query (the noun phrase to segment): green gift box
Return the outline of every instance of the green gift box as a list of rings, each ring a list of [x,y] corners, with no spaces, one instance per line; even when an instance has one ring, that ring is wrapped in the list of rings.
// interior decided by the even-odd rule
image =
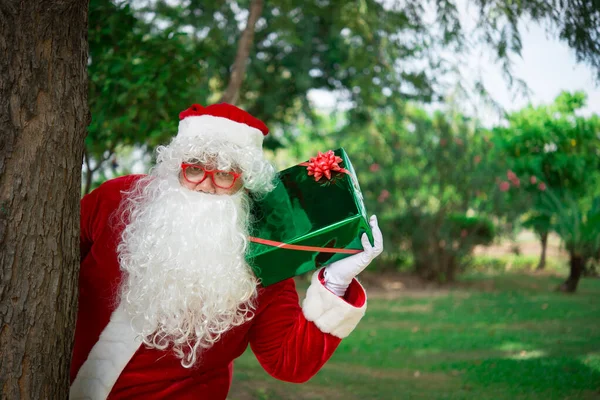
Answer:
[[[252,206],[251,240],[247,256],[247,261],[264,286],[268,286],[288,278],[297,276],[351,255],[363,249],[360,238],[365,231],[373,244],[373,239],[362,196],[355,172],[345,151],[341,148],[329,153],[321,154],[316,158],[311,158],[312,168],[316,166],[316,175],[310,176],[308,162],[297,165],[279,172],[275,189],[261,199],[254,199]],[[318,163],[328,156],[330,160],[335,156],[341,158],[340,171],[331,171],[329,177],[324,173],[317,182],[320,168]],[[325,248],[334,248],[348,253],[330,252]]]

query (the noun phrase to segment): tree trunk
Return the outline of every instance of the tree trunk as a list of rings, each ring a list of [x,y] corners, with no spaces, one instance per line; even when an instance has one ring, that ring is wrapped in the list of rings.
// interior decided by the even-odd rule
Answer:
[[[457,257],[453,254],[448,254],[447,256],[446,263],[447,261],[446,267],[445,282],[443,283],[451,283],[455,281],[457,273],[458,267],[458,262]]]
[[[579,282],[584,269],[585,263],[585,258],[578,254],[571,252],[570,255],[570,274],[568,278],[558,289],[563,292],[572,293],[576,291]]]
[[[255,29],[255,25],[262,12],[263,6],[263,0],[252,0],[250,7],[249,14],[246,26],[240,38],[237,51],[228,86],[220,101],[232,104],[236,104],[239,97],[239,92],[245,76],[247,62],[253,42]]]
[[[542,233],[540,237],[541,239],[541,243],[542,247],[540,259],[537,267],[536,270],[540,271],[545,269],[546,261],[547,244],[548,236],[549,233],[547,231]]]
[[[70,360],[77,305],[76,291],[79,265],[79,205],[83,143],[89,116],[87,101],[87,15],[88,5],[86,0],[1,0],[0,5],[0,322],[0,399],[64,399],[68,397]]]

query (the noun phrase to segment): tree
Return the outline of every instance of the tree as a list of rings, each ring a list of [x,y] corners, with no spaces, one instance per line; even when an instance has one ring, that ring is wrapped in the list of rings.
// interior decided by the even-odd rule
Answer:
[[[110,0],[90,0],[90,102],[93,118],[86,141],[85,193],[94,185],[93,175],[124,146],[142,146],[149,151],[170,138],[176,127],[176,116],[184,104],[234,100],[253,114],[266,121],[276,134],[267,136],[265,147],[273,149],[292,141],[294,137],[291,127],[299,116],[313,117],[307,94],[311,89],[323,87],[348,93],[360,103],[387,102],[381,90],[388,85],[402,96],[427,100],[432,96],[430,77],[420,71],[414,72],[397,67],[394,58],[417,59],[428,51],[430,39],[424,26],[412,27],[410,11],[387,12],[379,3],[369,1],[368,6],[357,9],[342,2],[328,3],[315,0],[301,4],[285,0],[263,4],[259,1],[219,2],[190,1],[183,4],[151,0],[146,6],[133,8],[128,1],[116,3]],[[401,31],[415,37],[407,44],[398,36]],[[376,22],[382,22],[380,30],[375,28]],[[246,79],[240,79],[246,66]],[[379,86],[379,93],[371,89]],[[246,21],[245,29],[239,28]]]
[[[550,216],[546,215],[542,213],[531,212],[530,214],[524,222],[523,227],[533,230],[539,237],[541,241],[541,250],[540,259],[537,266],[536,270],[539,271],[544,270],[546,265],[546,258],[548,237],[551,230],[552,229]]]
[[[250,49],[253,44],[255,25],[262,12],[263,6],[263,0],[253,0],[250,6],[249,14],[246,26],[239,39],[238,48],[234,64],[232,68],[230,79],[226,90],[219,102],[224,102],[232,104],[236,104],[239,97],[239,92],[245,76],[248,58],[250,53]]]
[[[98,171],[120,146],[141,146],[149,152],[158,144],[168,140],[176,128],[176,113],[191,102],[209,103],[223,99],[232,100],[266,122],[273,132],[264,143],[267,149],[280,149],[297,139],[295,125],[299,118],[315,119],[308,95],[313,88],[336,92],[351,106],[353,123],[364,123],[375,110],[400,106],[404,100],[440,100],[448,89],[444,78],[455,70],[455,60],[444,55],[464,54],[476,40],[497,51],[498,61],[504,64],[508,82],[512,82],[511,57],[520,53],[519,21],[531,19],[539,23],[547,23],[551,32],[567,40],[581,60],[594,66],[598,51],[594,38],[596,9],[573,0],[571,10],[562,3],[470,0],[480,11],[476,32],[466,32],[461,25],[456,0],[437,1],[429,9],[426,3],[415,0],[404,2],[369,0],[340,1],[318,0],[303,1],[275,0],[263,2],[248,0],[208,2],[200,0],[169,1],[161,0],[129,1],[91,0],[90,27],[90,104],[94,118],[87,141],[86,170]],[[92,176],[87,174],[86,187],[92,187]]]
[[[598,257],[600,249],[600,197],[596,197],[588,201],[575,200],[569,195],[562,199],[558,199],[552,192],[548,191],[543,198],[547,207],[548,215],[554,219],[553,228],[561,237],[569,254],[569,262],[570,272],[568,278],[559,286],[558,290],[569,293],[575,292],[585,269],[587,263]]]
[[[0,347],[3,351],[0,361],[0,385],[3,399],[59,399],[68,397],[70,358],[77,306],[76,292],[79,264],[79,193],[84,135],[89,119],[86,90],[87,86],[87,1],[44,1],[21,0],[0,2],[0,133],[0,239],[0,260],[2,267],[0,287]]]
[[[506,171],[506,179],[498,184],[505,188],[512,202],[525,198],[528,206],[522,208],[527,218],[525,226],[533,228],[540,238],[542,245],[542,252],[538,269],[542,269],[545,261],[545,248],[553,217],[546,204],[547,191],[566,201],[567,197],[581,198],[589,196],[594,187],[595,177],[600,166],[600,140],[597,135],[600,130],[600,118],[596,115],[587,118],[577,115],[577,111],[584,107],[587,96],[582,92],[571,93],[563,92],[555,100],[553,104],[536,107],[529,106],[507,116],[508,126],[496,128],[495,133],[499,150],[498,159],[503,161]]]

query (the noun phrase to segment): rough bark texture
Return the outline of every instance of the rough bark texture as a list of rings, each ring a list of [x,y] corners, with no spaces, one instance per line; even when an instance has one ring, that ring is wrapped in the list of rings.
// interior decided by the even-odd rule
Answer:
[[[541,241],[541,253],[540,260],[536,269],[539,271],[539,270],[543,270],[545,269],[546,261],[547,245],[548,237],[548,232],[543,232],[540,237]]]
[[[574,293],[576,290],[581,277],[584,270],[585,262],[585,258],[579,254],[571,252],[570,255],[570,274],[568,278],[564,283],[560,285],[559,290],[565,292],[570,293]]]
[[[76,291],[79,263],[79,206],[83,142],[89,118],[87,103],[87,0],[0,0],[0,338],[0,399],[64,399],[68,397],[68,375],[76,310]]]
[[[237,51],[228,86],[220,101],[232,104],[236,104],[239,97],[239,92],[245,76],[247,62],[253,42],[255,29],[255,25],[262,12],[263,6],[263,0],[253,0],[250,6],[249,14],[246,26],[240,38]]]

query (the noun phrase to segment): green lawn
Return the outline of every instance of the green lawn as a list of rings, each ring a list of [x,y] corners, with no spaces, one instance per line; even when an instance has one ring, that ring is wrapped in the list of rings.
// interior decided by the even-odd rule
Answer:
[[[229,400],[264,399],[496,399],[600,399],[600,279],[583,279],[576,295],[566,295],[552,291],[563,279],[557,277],[507,274],[495,276],[469,275],[462,279],[464,288],[426,293],[374,295],[370,297],[367,314],[353,333],[343,341],[333,357],[319,373],[307,383],[298,385],[278,381],[265,374],[249,350],[237,361]]]

